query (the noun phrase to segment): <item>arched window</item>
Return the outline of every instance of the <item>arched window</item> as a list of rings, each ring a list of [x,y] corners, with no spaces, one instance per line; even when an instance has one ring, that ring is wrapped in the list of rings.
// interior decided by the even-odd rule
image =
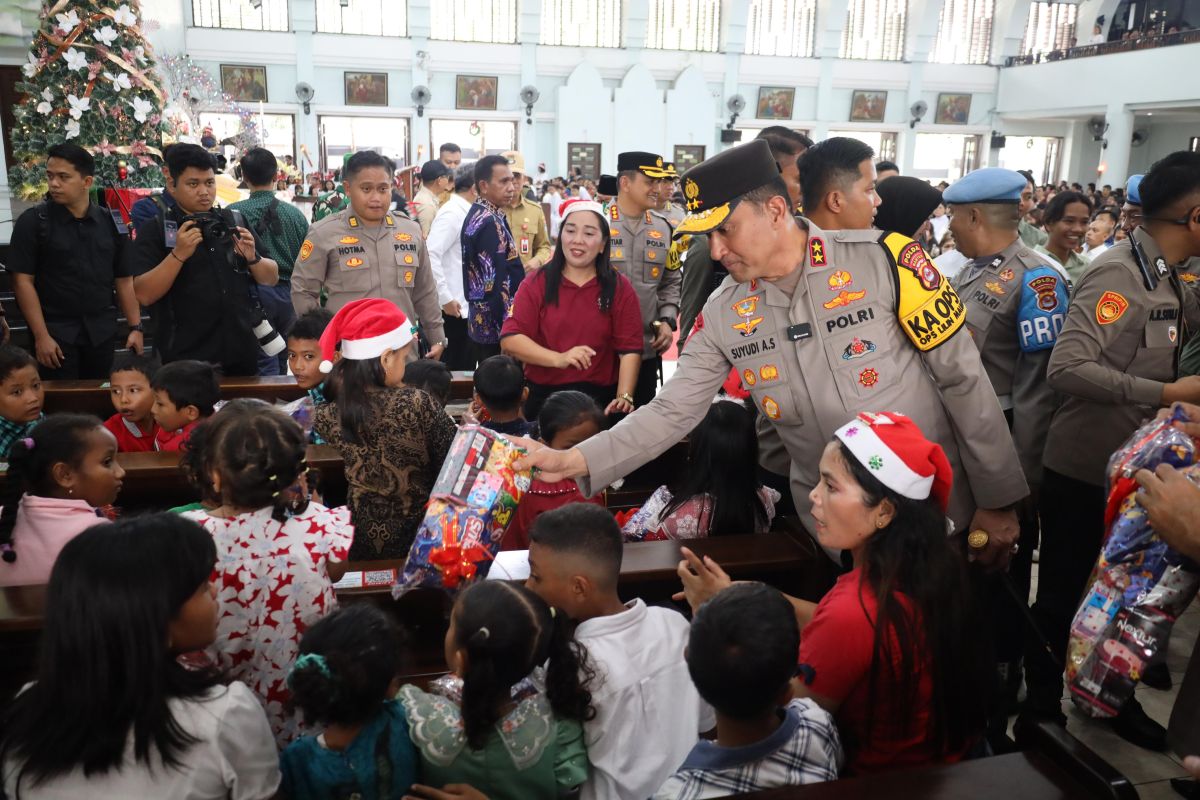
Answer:
[[[907,0],[850,0],[841,44],[840,57],[849,59],[902,60],[906,26]]]
[[[621,19],[622,7],[621,0],[542,0],[540,43],[546,45],[608,47],[615,48],[621,46]]]
[[[720,0],[649,0],[649,18],[646,44],[647,48],[660,49],[717,52],[719,42]]]
[[[1078,7],[1072,3],[1033,2],[1030,7],[1022,49],[1022,55],[1032,55],[1068,49],[1074,42]]]
[[[517,0],[435,0],[430,6],[432,39],[469,42],[504,43],[515,43],[517,39]]]
[[[751,0],[749,9],[746,53],[750,54],[795,57],[811,57],[814,51],[815,33],[816,0]]]
[[[942,63],[967,64],[985,64],[989,62],[992,33],[992,22],[995,0],[944,0],[939,22],[939,28],[932,55],[932,61]]]
[[[256,4],[248,0],[192,0],[192,22],[195,27],[254,30],[263,31],[289,31],[289,26],[287,0],[262,0]]]
[[[403,0],[317,0],[316,17],[317,32],[400,37],[407,35],[407,3]]]

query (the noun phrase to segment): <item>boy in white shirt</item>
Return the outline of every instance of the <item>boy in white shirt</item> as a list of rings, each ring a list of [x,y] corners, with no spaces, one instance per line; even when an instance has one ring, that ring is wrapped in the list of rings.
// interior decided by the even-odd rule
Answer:
[[[648,607],[639,598],[625,605],[616,594],[623,547],[620,529],[609,512],[593,504],[574,503],[539,516],[531,533],[528,588],[578,623],[575,634],[596,674],[590,685],[596,716],[583,726],[592,774],[582,789],[581,800],[645,800],[681,765],[702,732],[714,728],[713,712],[701,699],[688,673],[685,655],[689,626],[683,615],[665,608]]]

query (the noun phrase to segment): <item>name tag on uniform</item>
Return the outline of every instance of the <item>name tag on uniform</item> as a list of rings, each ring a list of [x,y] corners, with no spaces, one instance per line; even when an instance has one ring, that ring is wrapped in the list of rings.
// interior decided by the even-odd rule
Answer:
[[[810,324],[806,323],[803,323],[791,326],[786,329],[786,333],[788,340],[793,342],[807,339],[812,337],[812,329]]]
[[[521,236],[519,246],[521,255],[526,256],[530,254],[531,248],[530,238],[526,236]]]
[[[164,239],[165,245],[169,248],[174,248],[177,242],[178,230],[178,225],[174,220],[168,219],[164,219]]]
[[[118,233],[122,235],[129,235],[129,229],[124,220],[121,214],[118,210],[109,208],[109,210]]]

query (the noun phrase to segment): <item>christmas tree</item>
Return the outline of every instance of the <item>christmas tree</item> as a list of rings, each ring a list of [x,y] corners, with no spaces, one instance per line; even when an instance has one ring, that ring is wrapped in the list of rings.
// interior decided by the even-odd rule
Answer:
[[[15,108],[15,126],[12,135],[15,163],[9,166],[9,179],[15,196],[36,201],[46,192],[45,159],[49,147],[71,141],[90,151],[96,159],[96,186],[148,187],[161,185],[161,162],[163,93],[154,71],[153,50],[142,34],[139,1],[55,0],[42,8],[40,26],[34,36],[20,89],[27,97]]]

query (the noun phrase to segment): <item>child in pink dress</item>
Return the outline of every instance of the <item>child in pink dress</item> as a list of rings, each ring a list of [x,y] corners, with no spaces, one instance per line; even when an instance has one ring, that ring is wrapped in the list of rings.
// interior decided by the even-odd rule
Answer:
[[[344,574],[353,534],[349,511],[343,507],[328,509],[293,489],[304,468],[307,439],[300,426],[287,415],[259,401],[234,400],[203,425],[207,463],[212,465],[212,493],[222,504],[214,508],[184,513],[212,533],[217,549],[215,576],[221,612],[215,649],[218,662],[230,677],[247,683],[262,702],[279,745],[284,746],[301,733],[298,716],[285,710],[290,695],[285,680],[298,652],[299,640],[309,625],[337,608],[332,584]]]
[[[99,508],[114,503],[125,472],[116,461],[117,442],[97,417],[76,414],[57,414],[46,418],[25,437],[15,440],[10,452],[0,515],[0,586],[47,584],[53,563],[66,543],[93,525],[108,521]]]

